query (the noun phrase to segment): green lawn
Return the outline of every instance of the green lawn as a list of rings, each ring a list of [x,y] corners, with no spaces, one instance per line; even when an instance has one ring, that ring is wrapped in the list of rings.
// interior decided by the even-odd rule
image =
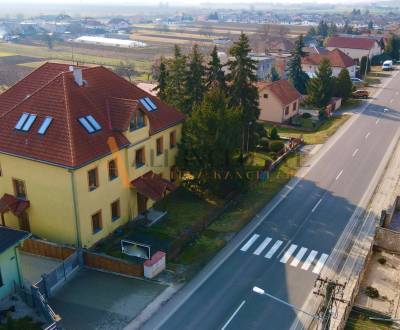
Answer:
[[[333,117],[326,120],[317,130],[309,132],[310,131],[304,131],[294,128],[278,127],[278,131],[281,136],[286,137],[298,137],[302,136],[306,144],[322,144],[332,135],[336,132],[338,128],[344,124],[350,117],[350,115],[341,115]],[[269,123],[265,123],[264,127],[269,130],[275,125]]]
[[[346,325],[345,330],[369,330],[367,329],[376,330],[388,330],[393,329],[388,322],[380,322],[369,320],[368,315],[359,313],[359,312],[352,311],[350,314],[348,321]]]

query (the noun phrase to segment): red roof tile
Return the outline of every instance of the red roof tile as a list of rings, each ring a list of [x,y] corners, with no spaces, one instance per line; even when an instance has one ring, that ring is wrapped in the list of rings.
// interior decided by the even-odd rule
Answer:
[[[327,59],[329,60],[332,67],[334,67],[347,68],[356,65],[355,61],[339,49],[335,49],[325,54],[315,54],[307,56],[303,58],[302,59],[302,64],[317,65],[321,63],[322,59]]]
[[[292,86],[288,80],[279,80],[274,82],[261,82],[257,83],[257,86],[260,91],[266,89],[274,94],[280,101],[284,105],[289,104],[300,98],[301,98],[301,94]]]
[[[341,48],[358,49],[362,49],[369,50],[373,47],[376,42],[376,41],[372,39],[353,37],[344,37],[334,36],[328,38],[326,46],[329,47]]]
[[[159,109],[150,112],[138,105],[136,100],[150,95],[136,86],[103,67],[83,68],[83,74],[85,84],[82,88],[76,84],[68,65],[47,63],[8,90],[0,96],[0,152],[7,153],[50,163],[70,168],[78,167],[111,153],[107,142],[108,138],[114,138],[120,149],[130,143],[121,131],[128,129],[129,123],[129,116],[136,106],[148,116],[150,125],[150,135],[181,122],[185,118],[183,114],[152,96],[150,96]],[[28,132],[16,131],[14,127],[24,112],[36,114],[37,118]],[[80,124],[77,119],[87,115],[92,115],[103,128],[99,131],[90,135]],[[46,116],[52,116],[53,120],[45,135],[38,134],[38,129]]]

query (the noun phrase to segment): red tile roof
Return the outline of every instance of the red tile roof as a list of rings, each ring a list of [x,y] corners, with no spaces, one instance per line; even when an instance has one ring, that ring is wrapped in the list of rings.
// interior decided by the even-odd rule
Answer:
[[[305,57],[302,58],[302,64],[317,65],[321,63],[322,59],[327,59],[329,60],[332,67],[348,68],[349,67],[356,65],[355,61],[339,49],[335,49],[325,54],[317,54],[309,55]]]
[[[110,153],[110,149],[107,143],[108,138],[114,138],[119,149],[130,143],[122,132],[128,130],[130,114],[134,111],[140,110],[149,117],[150,135],[172,126],[184,120],[184,115],[104,67],[82,68],[85,84],[82,88],[76,84],[68,65],[50,63],[46,63],[9,89],[0,96],[0,152],[28,158],[70,168],[76,168]],[[103,128],[99,131],[90,135],[80,124],[77,119],[87,115],[92,115]],[[29,132],[17,131],[14,127],[24,112],[38,115]],[[146,96],[151,98],[157,106],[158,110],[149,112],[136,101]],[[38,129],[46,116],[52,116],[53,120],[45,135],[38,134]]]
[[[171,182],[165,179],[151,171],[150,171],[145,174],[131,182],[132,186],[136,188],[139,193],[155,201],[159,200],[163,197],[166,190],[172,191],[176,189],[176,186]]]
[[[369,50],[373,47],[376,42],[376,41],[372,39],[353,37],[346,37],[332,36],[334,37],[329,37],[327,41],[326,47],[344,48],[355,49],[362,49]]]
[[[301,94],[292,86],[288,80],[279,80],[274,82],[258,82],[257,85],[259,91],[266,90],[273,93],[280,101],[283,105],[287,105],[291,103],[300,98],[301,98]]]

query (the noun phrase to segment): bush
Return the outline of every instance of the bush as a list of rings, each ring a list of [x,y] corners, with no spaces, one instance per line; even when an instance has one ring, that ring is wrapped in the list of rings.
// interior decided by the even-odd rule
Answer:
[[[312,117],[312,115],[311,114],[306,112],[307,113],[303,113],[302,116],[303,119],[308,119]]]
[[[382,265],[386,264],[386,260],[387,262],[386,258],[382,257],[381,256],[378,260],[378,262]]]
[[[379,291],[375,288],[371,286],[367,286],[369,287],[366,287],[365,292],[366,295],[371,298],[378,298],[379,296]]]
[[[270,144],[270,150],[276,153],[277,153],[284,149],[284,145],[285,146],[283,142],[281,141],[272,141]]]
[[[279,130],[275,127],[274,126],[271,130],[270,134],[270,138],[273,140],[279,140],[280,138],[278,131]]]

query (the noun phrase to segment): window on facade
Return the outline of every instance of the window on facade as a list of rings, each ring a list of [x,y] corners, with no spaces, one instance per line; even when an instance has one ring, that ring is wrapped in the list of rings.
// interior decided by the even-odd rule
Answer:
[[[297,102],[294,102],[293,105],[293,110],[291,111],[295,112],[297,109]]]
[[[285,115],[288,115],[289,113],[289,106],[286,106],[285,111]]]
[[[174,131],[170,133],[170,147],[171,149],[175,147],[176,145],[176,131]]]
[[[143,114],[139,110],[132,115],[130,123],[130,131],[132,131],[141,128],[145,126],[145,119]]]
[[[163,152],[163,138],[161,137],[156,140],[156,151],[157,155],[161,155]]]
[[[268,98],[268,94],[264,94],[263,96],[266,100]]]
[[[92,216],[92,228],[93,234],[97,233],[98,232],[102,229],[102,221],[101,210],[93,215]]]
[[[13,179],[13,183],[15,195],[17,198],[26,199],[27,196],[26,191],[25,182],[21,180],[15,179]]]
[[[177,171],[176,166],[172,166],[170,170],[170,180],[171,182],[175,182],[177,179]]]
[[[111,211],[112,221],[114,221],[120,218],[120,203],[119,199],[115,201],[111,204]]]
[[[137,168],[141,167],[145,165],[145,149],[143,148],[136,150],[135,155],[135,162],[136,168]]]
[[[108,164],[108,168],[109,180],[112,180],[118,177],[118,173],[117,162],[116,160],[110,160]]]
[[[98,169],[96,168],[89,171],[88,172],[88,182],[89,190],[92,191],[99,187],[98,173]]]

